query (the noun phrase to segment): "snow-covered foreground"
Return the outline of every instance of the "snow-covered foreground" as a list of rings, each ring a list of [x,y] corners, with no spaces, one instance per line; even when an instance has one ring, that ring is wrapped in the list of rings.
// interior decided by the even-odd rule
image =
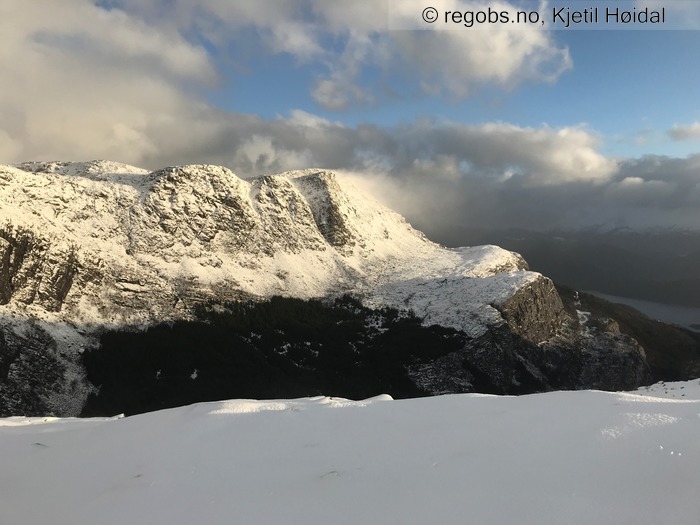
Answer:
[[[96,420],[11,418],[0,421],[0,523],[5,525],[58,524],[357,524],[494,524],[700,524],[700,379],[685,383],[659,384],[637,393],[563,392],[517,397],[463,395],[396,401],[383,397],[361,402],[322,398],[287,401],[235,401],[208,403],[120,419]]]

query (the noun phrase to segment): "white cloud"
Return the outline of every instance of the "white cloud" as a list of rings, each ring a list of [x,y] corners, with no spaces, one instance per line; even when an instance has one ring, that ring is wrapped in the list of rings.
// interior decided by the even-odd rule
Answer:
[[[552,33],[538,29],[527,30],[461,31],[389,31],[387,3],[370,0],[341,1],[337,0],[259,0],[255,2],[203,0],[195,4],[188,0],[158,1],[159,9],[146,7],[133,0],[123,0],[127,9],[165,27],[174,24],[182,30],[206,32],[206,38],[225,48],[229,43],[245,47],[252,36],[258,46],[275,53],[287,53],[303,63],[314,60],[324,65],[324,71],[312,89],[312,94],[317,103],[329,110],[342,110],[354,105],[372,104],[382,97],[382,79],[368,79],[366,73],[369,68],[381,71],[385,78],[402,75],[402,83],[391,88],[408,91],[419,90],[433,95],[442,94],[458,97],[467,96],[475,86],[490,83],[511,89],[524,82],[552,82],[573,65],[568,49],[555,41]],[[409,16],[418,12],[415,0],[391,0],[392,15]],[[491,8],[514,12],[516,4],[502,0],[490,3]],[[465,9],[475,2],[458,1],[456,6]],[[242,29],[251,30],[241,37]]]
[[[472,82],[493,82],[509,86],[528,79],[549,79],[539,68],[540,61],[556,56],[565,67],[568,55],[545,33],[519,33],[470,36],[470,32],[416,35],[415,42],[405,33],[387,31],[383,4],[370,1],[346,2],[323,0],[236,2],[205,0],[195,3],[184,0],[142,2],[134,0],[116,0],[99,7],[89,0],[67,2],[6,0],[3,4],[0,38],[0,64],[5,82],[0,97],[0,160],[7,162],[44,158],[109,158],[153,166],[160,162],[210,159],[229,162],[237,156],[231,149],[242,142],[240,123],[255,121],[220,112],[194,96],[191,89],[217,82],[218,72],[201,40],[225,54],[229,48],[264,49],[272,53],[286,53],[300,61],[314,60],[325,67],[311,93],[323,107],[335,109],[378,102],[383,96],[376,79],[367,80],[363,70],[368,67],[385,71],[387,77],[404,74],[408,90],[422,89],[462,96],[471,89]],[[331,152],[345,149],[336,143]]]
[[[368,66],[417,80],[415,87],[460,97],[484,82],[509,87],[528,80],[549,81],[570,65],[567,51],[556,45],[549,33],[442,31],[414,35],[389,33],[373,2],[324,0],[243,2],[166,0],[111,2],[124,8],[103,9],[86,0],[25,2],[6,0],[0,22],[0,68],[3,73],[3,88],[0,92],[0,162],[48,159],[82,160],[104,158],[152,168],[175,164],[204,162],[229,166],[243,176],[314,166],[352,171],[369,179],[391,205],[435,231],[448,231],[457,224],[519,225],[537,228],[559,224],[579,225],[613,216],[641,217],[652,208],[660,215],[675,206],[674,216],[697,225],[700,156],[683,159],[653,157],[621,162],[600,153],[598,136],[582,127],[520,127],[505,123],[470,125],[425,119],[388,128],[366,124],[350,127],[300,110],[270,121],[254,115],[226,113],[195,97],[188,89],[217,81],[217,70],[198,39],[205,27],[208,44],[224,47],[238,39],[252,38],[249,46],[267,45],[267,52],[285,52],[300,61],[317,60],[328,67],[316,86],[319,102],[337,108],[377,101],[378,92],[364,80],[362,69]],[[699,124],[674,128],[679,135],[692,135]]]
[[[557,129],[546,127],[538,128],[523,128],[506,124],[488,124],[469,129],[468,134],[477,145],[473,147],[475,156],[484,157],[490,164],[502,163],[503,171],[509,170],[513,173],[512,166],[516,166],[515,173],[520,173],[529,184],[538,185],[560,184],[577,181],[604,182],[617,170],[617,162],[600,154],[596,149],[599,144],[598,138],[582,129],[569,127]]]
[[[328,77],[319,82],[318,88],[325,95],[333,88],[333,93],[353,93],[351,97],[345,96],[347,103],[372,101],[378,88],[363,81],[360,74],[363,67],[369,66],[377,68],[389,76],[398,75],[407,80],[408,85],[431,95],[468,96],[473,89],[484,84],[495,84],[510,90],[526,81],[547,82],[555,80],[573,65],[568,49],[557,44],[550,33],[538,30],[448,31],[385,31],[387,16],[378,6],[373,17],[358,7],[363,2],[344,2],[349,8],[341,10],[338,2],[317,3],[318,14],[327,21],[336,33],[349,35],[339,60],[332,63]],[[417,4],[411,0],[396,0],[391,3],[392,16],[403,13],[409,16],[415,13]],[[330,109],[342,107],[334,97],[318,96],[316,100]],[[496,2],[491,8],[513,10],[513,5],[506,2]],[[458,7],[467,8],[468,2],[458,2]]]
[[[308,128],[316,128],[333,127],[344,128],[345,126],[339,121],[333,121],[320,117],[319,116],[299,109],[291,110],[289,118],[279,117],[280,120],[285,120],[291,125],[296,125]]]
[[[96,65],[108,62],[152,72],[171,75],[179,78],[212,81],[217,75],[204,49],[190,44],[176,32],[162,27],[151,26],[119,9],[105,10],[86,0],[76,0],[72,2],[53,2],[49,0],[38,0],[31,3],[12,1],[3,3],[3,17],[9,30],[3,27],[2,40],[5,59],[8,55],[22,58],[17,66],[22,66],[25,59],[67,59],[87,65]]]
[[[474,86],[485,82],[497,84],[509,89],[527,81],[548,82],[556,80],[563,72],[572,67],[572,61],[568,49],[556,43],[551,32],[523,27],[517,31],[510,28],[492,28],[488,30],[466,30],[462,28],[451,30],[427,31],[394,31],[396,53],[390,59],[399,59],[405,66],[417,70],[426,90],[436,93],[444,93],[462,97],[467,95]],[[489,2],[455,1],[449,2],[450,9],[463,12],[468,9],[491,9],[498,12],[508,11],[513,19],[518,8],[517,3],[501,1]],[[392,19],[400,18],[413,19],[418,11],[416,3],[410,0],[391,3]]]
[[[695,122],[688,125],[674,125],[672,129],[668,131],[668,135],[675,141],[700,140],[700,122]]]
[[[343,78],[343,74],[335,73],[329,78],[318,79],[312,91],[312,96],[315,102],[325,109],[333,111],[342,111],[353,105],[358,105],[369,104],[374,100],[370,93],[366,91],[354,84],[351,78]]]
[[[179,86],[179,82],[210,83],[216,78],[216,72],[203,48],[191,44],[176,32],[152,27],[120,10],[104,10],[87,1],[57,2],[39,0],[35,2],[4,2],[0,42],[0,68],[3,72],[3,88],[0,94],[0,131],[13,140],[0,142],[0,157],[4,162],[35,158],[71,158],[102,157],[138,160],[158,155],[168,124],[182,126],[193,113],[199,111],[198,104]]]

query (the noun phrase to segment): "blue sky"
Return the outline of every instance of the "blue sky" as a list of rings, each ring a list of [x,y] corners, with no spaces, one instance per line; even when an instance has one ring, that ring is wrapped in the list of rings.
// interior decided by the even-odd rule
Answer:
[[[427,3],[417,0],[156,0],[74,0],[70,2],[6,0],[3,4],[0,37],[0,161],[109,159],[153,169],[176,164],[208,163],[227,166],[243,177],[309,167],[327,168],[346,174],[415,223],[434,232],[473,223],[495,227],[562,228],[611,227],[700,229],[700,111],[697,100],[700,72],[700,31],[485,30],[389,30],[390,24],[414,23]],[[447,1],[463,10],[491,8],[511,10],[539,4],[533,0],[429,0],[432,5]],[[685,0],[639,0],[636,5],[663,6],[700,26],[700,2]]]

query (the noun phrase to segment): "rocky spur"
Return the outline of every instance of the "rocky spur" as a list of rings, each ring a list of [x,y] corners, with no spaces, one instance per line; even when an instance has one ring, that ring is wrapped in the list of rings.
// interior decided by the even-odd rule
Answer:
[[[624,9],[617,7],[601,7],[597,6],[578,10],[574,10],[569,7],[552,7],[552,24],[568,29],[573,26],[584,25],[614,24],[618,25],[637,24],[641,25],[652,24],[664,24],[666,20],[665,6],[659,9],[640,8]]]

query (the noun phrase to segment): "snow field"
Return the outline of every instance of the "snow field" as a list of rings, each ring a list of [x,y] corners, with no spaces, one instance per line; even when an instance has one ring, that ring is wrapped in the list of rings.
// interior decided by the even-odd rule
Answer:
[[[395,401],[385,396],[360,402],[326,398],[266,401],[239,400],[200,404],[121,419],[78,420],[10,418],[0,421],[0,523],[5,524],[231,524],[328,524],[524,523],[543,524],[698,524],[700,507],[700,379],[685,383],[659,384],[634,393],[558,392],[518,397],[462,395]]]

